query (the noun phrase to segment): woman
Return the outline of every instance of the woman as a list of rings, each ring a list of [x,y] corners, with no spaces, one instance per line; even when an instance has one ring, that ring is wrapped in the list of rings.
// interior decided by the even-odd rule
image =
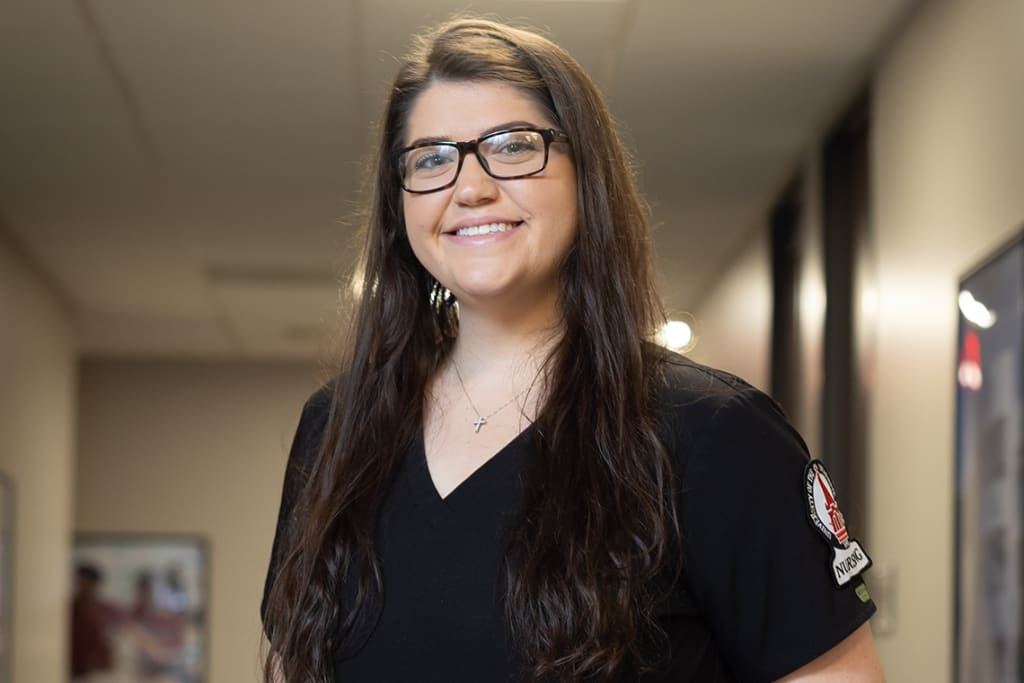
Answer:
[[[793,674],[788,680],[882,680],[866,619],[875,610],[859,578],[836,585],[830,563],[842,544],[829,543],[836,516],[815,528],[807,500],[831,491],[825,473],[809,472],[805,447],[769,399],[731,375],[696,365],[648,343],[662,315],[651,281],[648,221],[622,145],[593,82],[563,50],[536,34],[485,21],[461,20],[440,27],[402,64],[387,102],[372,184],[362,285],[350,347],[337,380],[311,398],[304,410],[289,463],[262,614],[272,650],[264,671],[268,681],[769,681]]]

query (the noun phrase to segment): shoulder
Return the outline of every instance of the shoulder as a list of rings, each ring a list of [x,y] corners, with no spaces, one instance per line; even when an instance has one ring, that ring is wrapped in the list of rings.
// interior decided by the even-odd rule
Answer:
[[[667,446],[672,453],[677,465],[682,465],[686,455],[718,453],[720,457],[728,457],[723,451],[743,449],[745,443],[751,445],[768,435],[787,442],[805,454],[807,449],[798,433],[793,429],[780,405],[766,394],[734,374],[701,364],[674,353],[664,352],[658,357],[657,390],[655,401],[655,411],[663,430]]]
[[[320,436],[325,426],[329,416],[335,385],[337,381],[336,379],[321,386],[309,396],[303,406],[299,424],[299,435],[305,434],[311,436]]]
[[[338,380],[335,379],[323,384],[308,397],[303,406],[300,423],[304,420],[316,423],[325,421],[329,412],[335,385]]]
[[[678,355],[666,353],[661,357],[656,409],[666,447],[684,491],[711,493],[706,502],[715,504],[722,492],[749,489],[748,499],[758,499],[771,494],[774,486],[788,487],[801,480],[803,469],[810,459],[808,448],[777,402],[744,380],[728,372],[702,365]],[[698,494],[692,501],[703,500]]]
[[[289,456],[289,470],[305,476],[312,467],[327,426],[336,379],[322,385],[308,397],[303,406]]]
[[[660,400],[681,407],[696,406],[705,408],[730,399],[739,393],[756,389],[743,379],[726,371],[707,366],[675,353],[667,351],[663,351],[654,357],[658,367]]]

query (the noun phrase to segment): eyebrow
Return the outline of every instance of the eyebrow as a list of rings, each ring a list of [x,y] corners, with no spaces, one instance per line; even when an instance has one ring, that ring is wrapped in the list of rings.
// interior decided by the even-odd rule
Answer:
[[[540,128],[545,128],[551,126],[538,124],[535,122],[521,120],[505,122],[489,128],[481,132],[477,137],[477,139],[498,131],[521,127]],[[424,144],[455,141],[453,137],[433,136],[419,138],[409,143],[406,147],[415,147]]]

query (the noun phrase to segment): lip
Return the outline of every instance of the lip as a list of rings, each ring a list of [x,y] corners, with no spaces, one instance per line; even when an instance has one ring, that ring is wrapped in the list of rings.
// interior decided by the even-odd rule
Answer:
[[[450,235],[454,235],[458,231],[467,228],[496,223],[506,224],[518,227],[523,222],[522,220],[496,216],[480,216],[461,220],[443,231],[443,234]]]

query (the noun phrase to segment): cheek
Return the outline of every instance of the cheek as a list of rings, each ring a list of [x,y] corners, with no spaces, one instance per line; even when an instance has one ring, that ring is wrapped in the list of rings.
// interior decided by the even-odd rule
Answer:
[[[410,200],[404,198],[401,208],[404,223],[405,237],[415,257],[420,265],[436,276],[432,265],[436,258],[434,237],[440,214],[432,202],[423,201],[429,197],[414,197]]]
[[[405,229],[408,233],[412,233],[412,226],[415,225],[416,217],[415,205],[411,206],[404,193],[401,202],[401,213],[403,218]]]
[[[577,238],[579,218],[575,181],[566,182],[549,204],[549,209],[553,215],[558,217],[560,227],[563,232],[565,241],[571,244],[575,242]]]
[[[555,209],[566,217],[566,222],[573,226],[572,231],[575,235],[578,216],[578,186],[576,174],[567,159],[564,165],[568,167],[561,179],[561,184],[551,202]]]
[[[431,195],[423,195],[421,196],[405,196],[402,201],[402,211],[407,233],[411,239],[420,238],[433,231],[441,219],[443,211],[443,204],[439,202]]]

